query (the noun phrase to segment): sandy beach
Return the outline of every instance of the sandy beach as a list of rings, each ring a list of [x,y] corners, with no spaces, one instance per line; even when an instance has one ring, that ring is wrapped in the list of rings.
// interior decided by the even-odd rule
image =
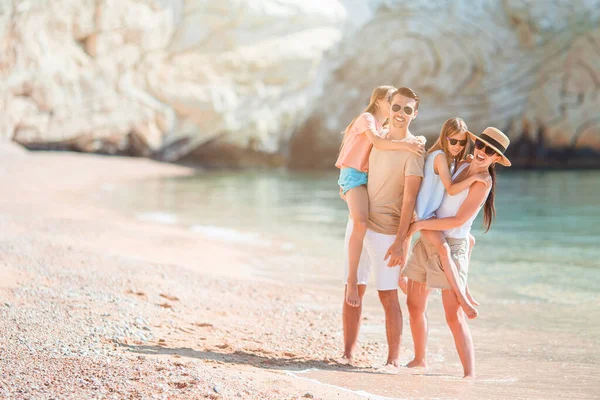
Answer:
[[[506,304],[497,313],[484,309],[488,324],[474,328],[482,369],[476,382],[463,382],[449,333],[445,331],[439,299],[433,298],[430,355],[434,361],[442,356],[444,367],[425,371],[404,370],[395,376],[377,370],[385,359],[386,347],[383,337],[383,314],[374,291],[368,292],[356,367],[337,364],[341,346],[341,287],[305,283],[301,270],[336,276],[337,258],[291,257],[292,251],[274,241],[268,247],[217,240],[183,226],[139,220],[104,205],[113,191],[141,180],[193,174],[191,169],[139,159],[117,158],[68,153],[26,153],[6,144],[0,150],[0,177],[4,190],[0,205],[0,397],[21,399],[142,398],[188,399],[205,398],[283,399],[486,398],[548,398],[552,397],[593,398],[598,388],[598,368],[593,366],[597,351],[596,335],[576,333],[570,335],[524,331],[507,341],[500,350],[493,347],[509,336],[503,317],[507,313],[517,319],[522,305]],[[409,360],[412,344],[405,315],[401,362]],[[590,362],[572,364],[559,361],[566,351]],[[560,343],[552,356],[537,357]],[[556,306],[557,312],[569,312],[571,305]],[[532,305],[532,312],[544,313],[542,306]]]
[[[5,194],[0,201],[0,398],[269,398],[364,398],[352,393],[291,376],[290,372],[314,368],[338,370],[343,367],[329,360],[337,355],[338,307],[321,307],[317,304],[338,304],[331,296],[305,287],[257,278],[248,260],[266,256],[259,249],[210,241],[188,230],[132,220],[94,205],[88,194],[140,179],[193,173],[188,169],[140,159],[123,159],[64,153],[27,153],[5,148],[1,154],[0,175]]]

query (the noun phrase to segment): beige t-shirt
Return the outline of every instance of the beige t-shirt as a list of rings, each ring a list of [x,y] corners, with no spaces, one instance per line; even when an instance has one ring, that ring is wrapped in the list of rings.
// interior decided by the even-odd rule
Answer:
[[[379,150],[373,147],[369,159],[368,188],[369,206],[369,218],[368,229],[383,234],[396,235],[399,224],[404,192],[405,176],[414,176],[423,177],[424,158],[406,150]]]

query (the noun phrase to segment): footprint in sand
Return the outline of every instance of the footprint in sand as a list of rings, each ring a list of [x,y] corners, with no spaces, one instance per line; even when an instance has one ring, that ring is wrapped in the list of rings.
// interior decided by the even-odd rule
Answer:
[[[179,301],[179,298],[175,296],[172,296],[167,294],[161,293],[159,296],[167,299],[171,301]]]
[[[213,325],[209,323],[193,323],[191,324],[199,327],[213,327]]]
[[[141,291],[138,291],[136,292],[130,289],[129,288],[126,292],[127,294],[131,294],[136,295],[141,297],[145,297],[146,295],[146,293]]]

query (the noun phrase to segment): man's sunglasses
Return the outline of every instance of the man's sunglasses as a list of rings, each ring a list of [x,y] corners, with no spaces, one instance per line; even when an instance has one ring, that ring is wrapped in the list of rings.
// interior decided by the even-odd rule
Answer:
[[[468,143],[468,139],[461,140],[449,138],[447,138],[447,139],[452,146],[456,145],[457,143],[464,147]]]
[[[391,108],[393,112],[397,112],[403,109],[404,109],[404,113],[407,115],[412,115],[412,114],[414,110],[412,107],[408,106],[406,106],[402,107],[401,105],[397,104],[393,104]]]
[[[478,139],[475,142],[475,148],[479,150],[484,150],[486,155],[491,156],[497,153],[498,152],[494,149],[488,146],[482,141]]]

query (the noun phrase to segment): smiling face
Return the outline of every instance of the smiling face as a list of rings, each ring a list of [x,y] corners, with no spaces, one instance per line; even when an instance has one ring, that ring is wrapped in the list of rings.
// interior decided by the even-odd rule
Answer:
[[[483,168],[487,168],[493,163],[501,161],[502,157],[495,152],[491,152],[491,148],[486,146],[480,149],[475,146],[472,163],[475,166]],[[493,153],[491,155],[487,153]]]
[[[399,94],[397,94],[391,99],[390,106],[390,124],[397,129],[407,129],[412,121],[419,112],[415,110],[416,104],[416,100]]]
[[[460,131],[451,136],[448,137],[447,140],[448,141],[447,146],[448,151],[453,157],[457,157],[464,149],[468,142],[468,137],[466,132]]]

